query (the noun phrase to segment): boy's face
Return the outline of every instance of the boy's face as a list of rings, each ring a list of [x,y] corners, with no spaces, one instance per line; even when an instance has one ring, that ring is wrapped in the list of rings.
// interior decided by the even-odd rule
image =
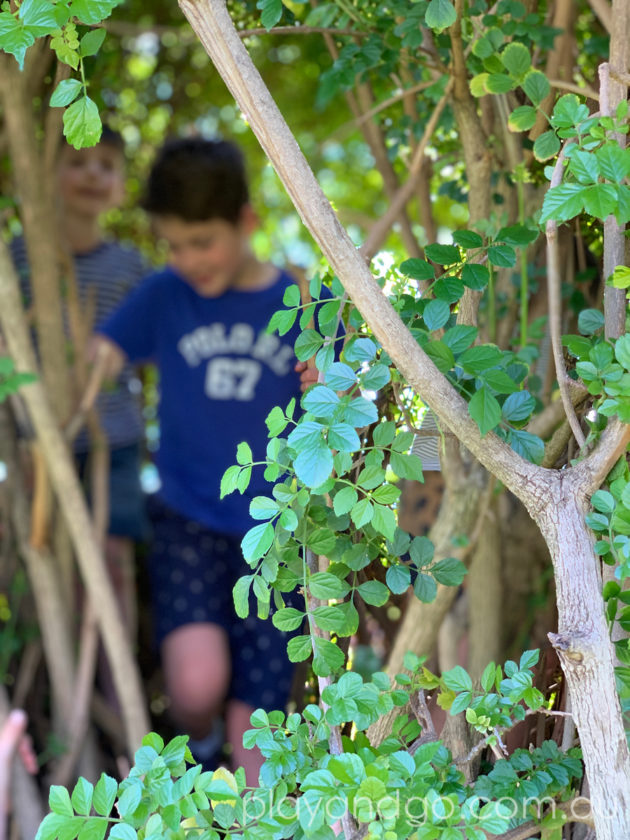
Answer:
[[[211,298],[218,297],[231,288],[238,287],[243,270],[250,255],[249,240],[256,224],[256,219],[252,210],[247,206],[242,211],[240,220],[234,224],[222,219],[215,219],[199,222],[189,222],[176,217],[161,216],[153,218],[156,235],[167,243],[169,255],[169,263],[200,296]]]
[[[65,144],[60,152],[57,169],[57,178],[58,192],[66,212],[95,218],[118,204],[122,201],[124,189],[123,168],[123,156],[121,151],[112,145],[103,142],[93,147],[77,150]]]

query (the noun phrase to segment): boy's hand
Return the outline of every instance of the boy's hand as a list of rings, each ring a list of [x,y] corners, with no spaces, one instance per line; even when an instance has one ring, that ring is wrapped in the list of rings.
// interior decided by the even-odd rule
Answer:
[[[121,349],[113,342],[101,335],[97,334],[91,338],[88,348],[88,359],[99,372],[100,381],[115,380],[123,367],[126,359],[125,355]]]
[[[315,366],[309,366],[308,362],[298,361],[295,365],[294,370],[300,374],[300,380],[301,384],[300,387],[302,392],[305,392],[307,389],[318,381],[319,372]]]

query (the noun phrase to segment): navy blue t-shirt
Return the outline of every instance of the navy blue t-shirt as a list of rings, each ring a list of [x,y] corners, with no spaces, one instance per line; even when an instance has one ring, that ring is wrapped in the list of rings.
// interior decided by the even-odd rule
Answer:
[[[293,396],[300,401],[300,379],[294,368],[296,361],[293,348],[298,328],[281,337],[265,332],[272,314],[283,307],[283,294],[294,281],[287,273],[280,273],[273,285],[261,290],[229,290],[217,298],[202,298],[170,268],[159,273],[149,276],[97,330],[120,346],[131,361],[154,360],[160,371],[160,442],[157,461],[161,482],[160,494],[166,504],[182,514],[226,534],[242,535],[252,526],[248,506],[253,496],[268,493],[271,485],[263,479],[264,466],[253,468],[251,483],[245,495],[236,492],[220,500],[220,480],[225,470],[236,462],[236,446],[243,440],[250,445],[255,461],[264,460],[268,440],[265,419],[275,405],[285,408]]]

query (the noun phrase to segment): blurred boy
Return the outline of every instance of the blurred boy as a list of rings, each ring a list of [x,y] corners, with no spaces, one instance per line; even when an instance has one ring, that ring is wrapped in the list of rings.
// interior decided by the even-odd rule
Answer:
[[[84,309],[93,308],[93,324],[107,317],[139,282],[147,270],[139,253],[103,236],[100,221],[102,214],[121,203],[124,192],[124,146],[121,136],[105,126],[100,143],[94,147],[77,150],[63,142],[58,154],[55,176],[60,241],[62,252],[71,256],[81,304]],[[99,420],[110,449],[109,531],[106,542],[106,559],[130,635],[134,634],[135,598],[133,561],[134,541],[146,537],[146,517],[140,481],[140,442],[143,438],[143,423],[131,366],[122,368],[112,388],[99,396],[97,406]],[[12,254],[26,299],[30,298],[29,270],[25,242],[21,236],[11,242]],[[90,445],[88,433],[84,429],[75,440],[74,447],[81,471],[85,471]],[[88,348],[74,348],[77,355],[84,354]]]
[[[254,708],[284,708],[293,676],[284,634],[253,615],[243,621],[234,612],[232,590],[237,579],[250,571],[243,559],[239,542],[251,525],[248,508],[252,497],[268,491],[262,468],[254,469],[247,494],[219,498],[221,476],[235,461],[237,444],[247,440],[256,460],[264,459],[268,435],[264,420],[271,409],[300,396],[300,372],[306,381],[311,374],[294,357],[295,330],[281,338],[265,332],[272,314],[282,306],[284,292],[294,281],[289,275],[255,257],[249,243],[258,221],[250,204],[244,165],[239,149],[226,141],[210,141],[193,138],[169,143],[159,155],[150,175],[145,209],[151,214],[156,234],[168,245],[170,267],[146,279],[100,330],[110,343],[112,361],[155,359],[160,370],[160,447],[157,460],[161,485],[153,516],[154,542],[150,563],[156,628],[173,718],[192,738],[192,753],[207,765],[212,762],[217,720],[223,710],[234,766],[245,766],[249,785],[256,782],[262,756],[256,751],[243,750],[242,737]]]

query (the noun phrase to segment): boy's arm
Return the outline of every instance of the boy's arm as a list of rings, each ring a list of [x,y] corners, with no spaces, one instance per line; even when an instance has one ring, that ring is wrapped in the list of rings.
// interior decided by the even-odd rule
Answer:
[[[110,380],[115,380],[119,374],[126,361],[126,356],[122,349],[111,340],[101,335],[96,335],[91,341],[89,351],[89,359],[93,363],[86,387],[77,411],[66,426],[65,430],[66,438],[71,441],[81,429],[89,412],[93,407],[104,382]]]

